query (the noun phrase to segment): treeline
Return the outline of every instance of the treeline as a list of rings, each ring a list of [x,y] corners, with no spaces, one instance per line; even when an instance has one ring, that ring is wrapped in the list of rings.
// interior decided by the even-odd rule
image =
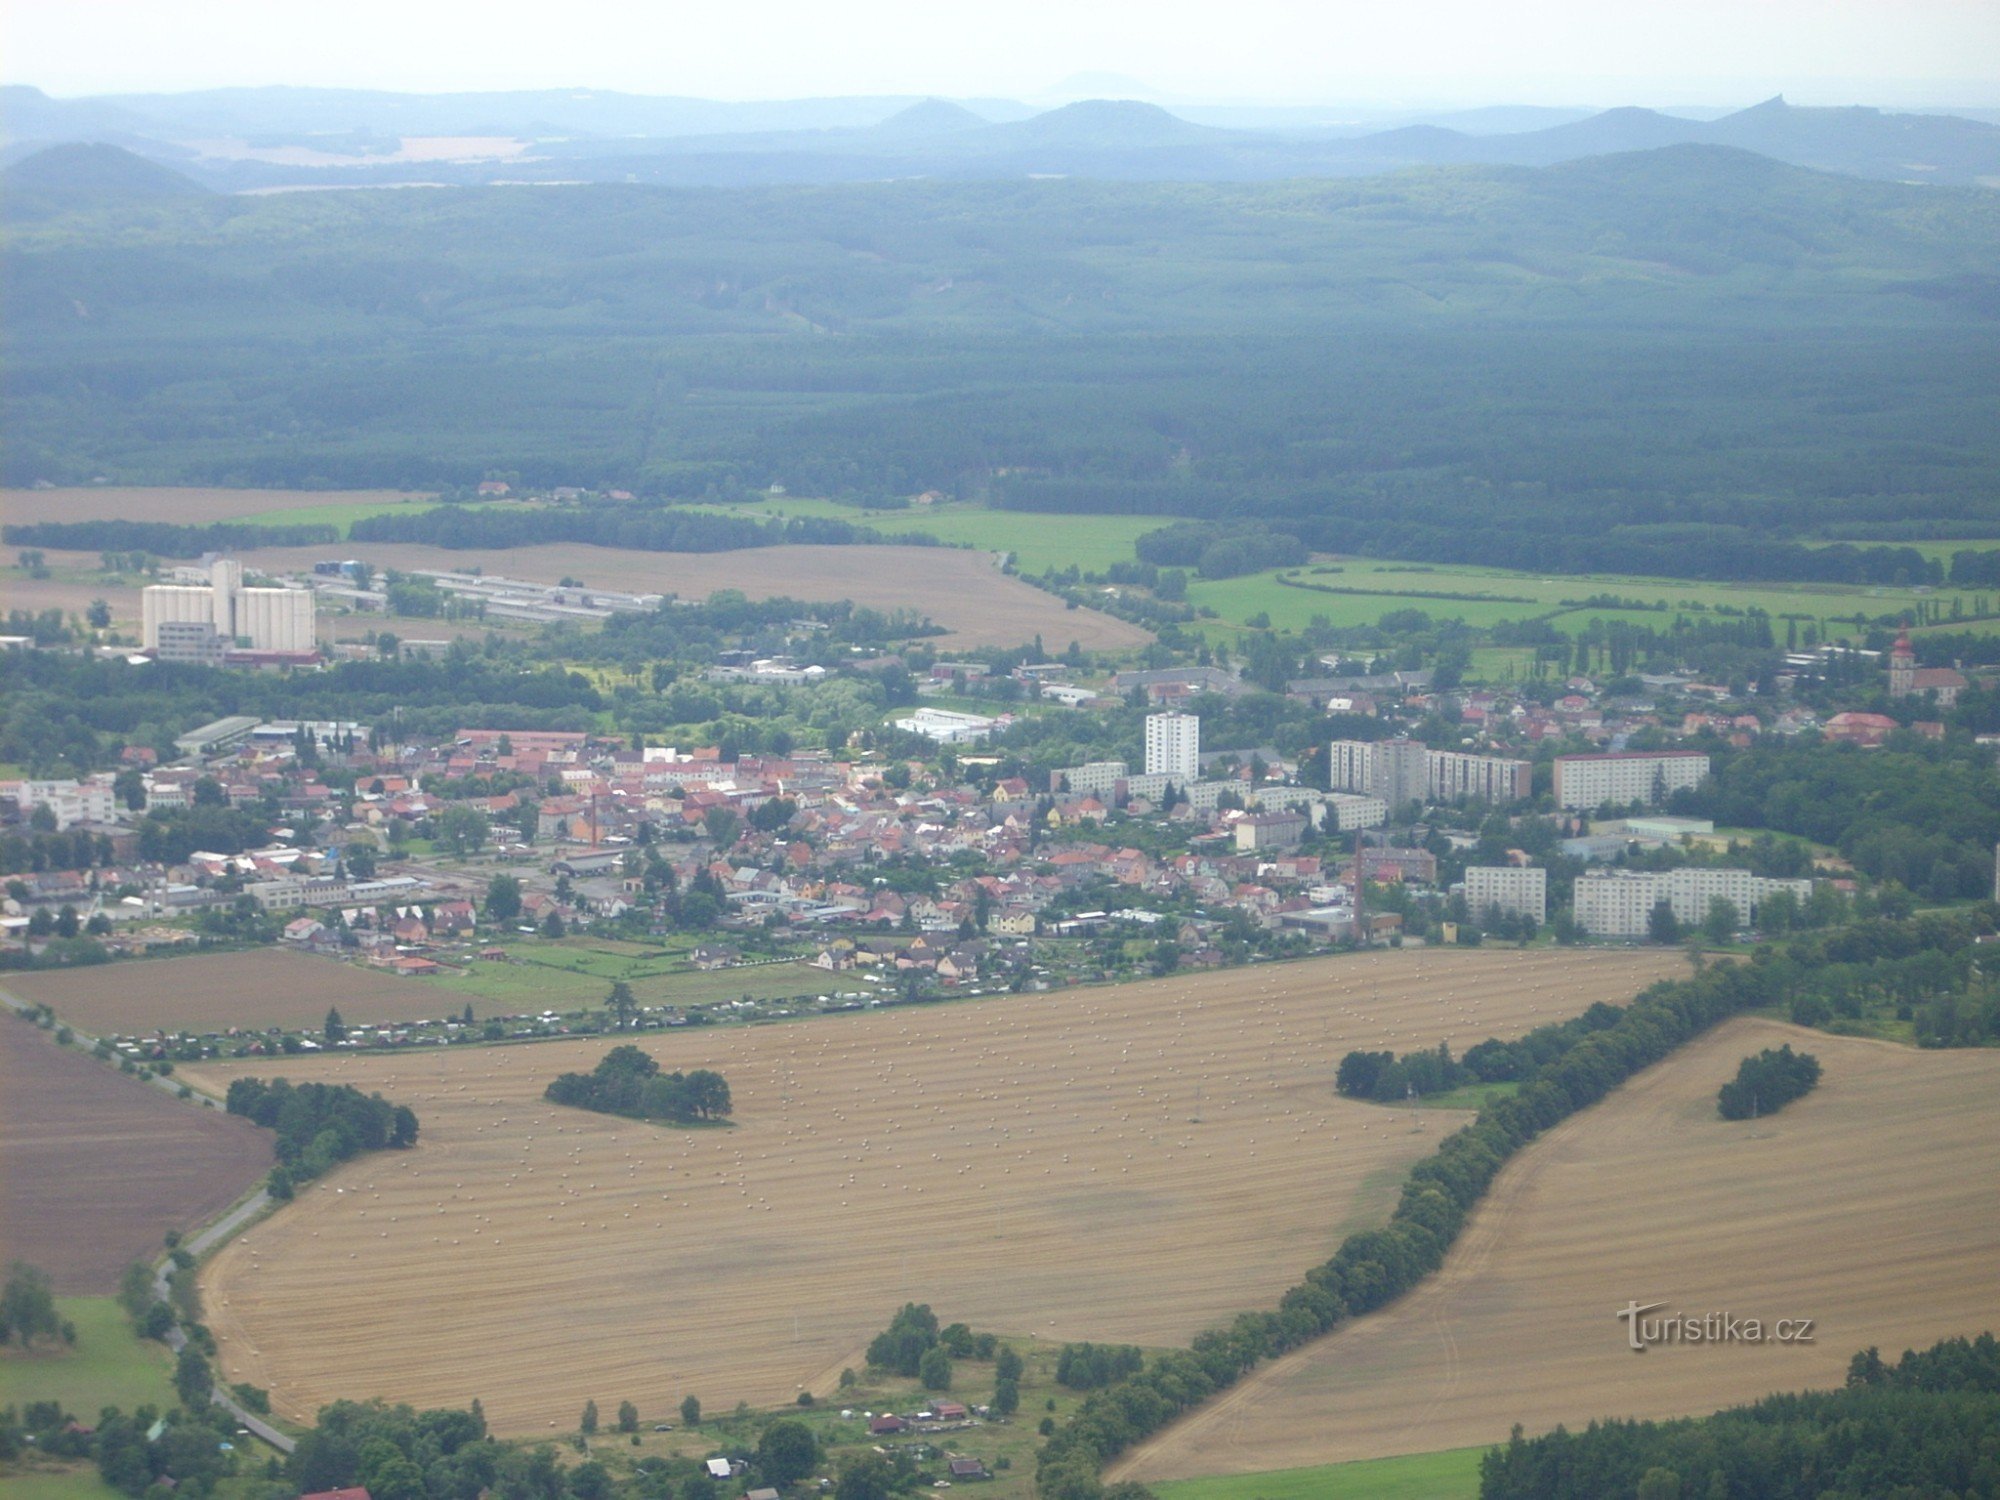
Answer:
[[[724,1119],[733,1111],[728,1084],[719,1073],[706,1069],[662,1074],[658,1063],[638,1047],[627,1044],[615,1048],[589,1073],[562,1073],[547,1087],[544,1096],[553,1103],[638,1119],[689,1123]]]
[[[1143,1366],[1143,1352],[1138,1346],[1083,1343],[1064,1343],[1059,1353],[1056,1370],[1057,1383],[1073,1390],[1095,1390],[1139,1372]]]
[[[113,1406],[79,1419],[54,1401],[38,1400],[0,1410],[0,1460],[12,1460],[30,1451],[61,1459],[91,1459],[107,1487],[134,1500],[146,1494],[183,1496],[203,1500],[237,1473],[235,1422],[223,1409],[210,1405],[196,1373],[206,1368],[206,1360],[190,1348],[175,1373],[184,1398],[156,1438],[148,1434],[162,1413],[146,1405],[129,1414]]]
[[[1754,1496],[1759,1500],[1834,1500],[1834,1496],[1983,1497],[1999,1493],[1993,1444],[2000,1427],[2000,1347],[1990,1332],[1973,1339],[1950,1339],[1888,1365],[1874,1348],[1853,1356],[1844,1389],[1775,1395],[1702,1418],[1663,1422],[1604,1421],[1575,1434],[1562,1428],[1536,1439],[1517,1436],[1482,1462],[1481,1500],[1601,1500],[1608,1496],[1673,1497]]]
[[[2000,834],[2000,775],[1989,752],[1970,743],[1946,743],[1858,752],[1854,747],[1830,743],[1783,742],[1769,737],[1746,751],[1718,754],[1712,775],[1694,790],[1674,793],[1669,806],[1675,813],[1709,818],[1725,826],[1770,829],[1828,844],[1875,881],[1895,881],[1925,899],[1948,900],[1989,896],[1993,886],[1993,851]]]
[[[362,1152],[386,1149],[405,1149],[415,1144],[420,1127],[416,1116],[408,1106],[392,1105],[379,1095],[365,1095],[352,1086],[309,1083],[295,1086],[283,1077],[267,1081],[245,1077],[231,1082],[225,1100],[227,1110],[275,1131],[278,1166],[272,1172],[268,1186],[274,1198],[289,1199],[295,1186]]]
[[[372,516],[352,522],[349,535],[355,541],[424,543],[452,549],[507,548],[554,543],[584,543],[613,548],[648,551],[711,552],[797,543],[825,545],[880,541],[878,534],[839,519],[798,517],[758,520],[703,511],[645,507],[629,502],[587,502],[579,505],[498,511],[445,506],[415,513]],[[936,544],[929,536],[897,535],[899,544]]]
[[[1739,964],[1714,967],[1689,980],[1656,984],[1626,1007],[1594,1006],[1584,1019],[1532,1032],[1530,1054],[1545,1057],[1513,1096],[1488,1106],[1410,1172],[1397,1207],[1384,1227],[1350,1234],[1335,1254],[1282,1296],[1276,1312],[1245,1312],[1229,1326],[1198,1334],[1189,1350],[1168,1353],[1093,1395],[1043,1446],[1036,1483],[1044,1500],[1094,1500],[1104,1491],[1097,1473],[1107,1461],[1241,1378],[1252,1367],[1393,1301],[1439,1267],[1470,1212],[1507,1160],[1542,1132],[1601,1098],[1630,1076],[1729,1015],[1774,1002],[1778,989],[1765,966]]]
[[[446,735],[460,727],[587,729],[608,701],[584,674],[470,650],[443,661],[349,661],[321,671],[296,674],[238,673],[164,663],[136,667],[124,661],[57,652],[0,652],[0,760],[30,766],[39,774],[73,774],[111,766],[126,745],[151,745],[165,760],[175,757],[174,736],[190,726],[237,713],[266,719],[303,718],[349,719],[386,724],[393,711],[407,736]]]
[[[69,550],[140,552],[166,558],[199,558],[202,554],[258,548],[331,544],[340,541],[339,527],[323,523],[278,523],[253,525],[223,522],[199,525],[107,519],[72,522],[45,522],[0,526],[0,539],[11,545]]]
[[[2000,1042],[2000,988],[1975,972],[1976,938],[1992,929],[1992,922],[1962,915],[1932,913],[1904,922],[1870,921],[1795,942],[1769,962],[1788,992],[1788,1015],[1794,1023],[1841,1033],[1867,1033],[1884,1019],[1909,1023],[1920,1046],[1938,1048],[1982,1046]]]
[[[1229,524],[1186,522],[1144,533],[1135,539],[1134,549],[1141,562],[1155,566],[1192,568],[1203,579],[1227,578],[1271,568],[1303,564],[1309,558],[1306,546],[1296,535],[1274,530],[1260,523],[1241,521]]]
[[[115,863],[115,850],[110,836],[74,828],[59,832],[36,830],[25,833],[11,831],[0,835],[0,876],[59,870],[78,870]]]
[[[1486,1081],[1468,1063],[1453,1058],[1448,1043],[1440,1043],[1436,1049],[1420,1050],[1398,1056],[1390,1051],[1349,1051],[1338,1066],[1335,1082],[1336,1091],[1347,1097],[1386,1103],[1397,1102],[1412,1094],[1420,1096],[1444,1092],[1474,1081]]]
[[[1767,1049],[1742,1061],[1735,1078],[1721,1087],[1718,1094],[1718,1111],[1725,1120],[1738,1121],[1775,1113],[1787,1104],[1811,1091],[1821,1078],[1821,1066],[1814,1055],[1794,1052],[1788,1043],[1777,1049]]]

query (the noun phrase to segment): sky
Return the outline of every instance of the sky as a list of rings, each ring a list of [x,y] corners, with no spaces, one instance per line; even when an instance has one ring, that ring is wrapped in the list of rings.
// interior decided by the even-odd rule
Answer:
[[[281,84],[428,92],[579,87],[736,100],[884,93],[1037,99],[1098,92],[1185,103],[1737,104],[1784,93],[1794,104],[2000,104],[2000,0],[1401,0],[930,0],[267,0],[0,0],[0,78],[62,95]],[[1060,89],[1078,74],[1111,74],[1134,83]]]

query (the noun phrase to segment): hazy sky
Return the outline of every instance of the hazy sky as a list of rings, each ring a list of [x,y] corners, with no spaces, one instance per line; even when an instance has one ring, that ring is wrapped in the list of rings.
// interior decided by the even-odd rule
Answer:
[[[576,86],[744,99],[867,92],[1043,97],[1071,75],[1108,72],[1140,81],[1162,101],[1697,103],[1749,102],[1783,90],[1794,102],[2000,103],[2000,0],[1402,0],[921,0],[236,0],[0,0],[3,77],[63,95],[275,83],[428,91]]]

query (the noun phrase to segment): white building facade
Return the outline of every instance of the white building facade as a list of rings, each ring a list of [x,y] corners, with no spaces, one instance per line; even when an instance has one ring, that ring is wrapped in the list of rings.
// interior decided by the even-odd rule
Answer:
[[[1607,803],[1657,805],[1673,792],[1695,787],[1709,774],[1710,758],[1706,753],[1687,751],[1623,752],[1562,756],[1555,758],[1553,790],[1557,806],[1571,810],[1590,810]]]
[[[1540,867],[1494,866],[1468,866],[1465,872],[1465,895],[1468,909],[1475,922],[1482,921],[1490,911],[1497,910],[1506,915],[1527,917],[1539,925],[1546,923],[1546,870]]]
[[[1166,776],[1178,782],[1191,782],[1199,777],[1200,721],[1196,715],[1170,712],[1150,715],[1145,720],[1145,773]]]
[[[1743,923],[1752,924],[1763,901],[1780,892],[1790,893],[1802,904],[1810,898],[1813,884],[1807,879],[1773,879],[1755,876],[1747,870],[1686,867],[1665,872],[1605,871],[1589,873],[1575,881],[1573,914],[1579,927],[1592,936],[1622,939],[1647,937],[1652,911],[1665,900],[1681,927],[1698,926],[1707,916],[1713,899],[1729,900]]]

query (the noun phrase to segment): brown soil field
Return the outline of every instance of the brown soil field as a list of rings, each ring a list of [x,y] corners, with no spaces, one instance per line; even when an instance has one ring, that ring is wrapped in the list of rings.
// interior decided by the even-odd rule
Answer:
[[[1742,1018],[1719,1028],[1539,1140],[1506,1167],[1438,1275],[1397,1304],[1265,1367],[1116,1466],[1112,1477],[1145,1481],[1272,1470],[1504,1441],[1517,1421],[1532,1434],[1597,1418],[1660,1418],[1699,1414],[1782,1390],[1840,1385],[1852,1353],[1876,1345],[1887,1355],[2000,1326],[2000,1051],[1926,1052]],[[1744,1056],[1785,1041],[1814,1053],[1825,1067],[1819,1089],[1771,1118],[1733,1124],[1717,1118],[1714,1094]],[[1666,1303],[1660,1314],[1816,1319],[1812,1343],[1693,1343],[1631,1350],[1616,1311],[1632,1303]]]
[[[458,551],[417,544],[348,542],[339,551],[381,567],[470,570],[552,582],[571,575],[597,587],[705,598],[719,589],[738,589],[753,598],[785,596],[805,601],[849,600],[884,612],[900,608],[918,611],[953,632],[937,642],[945,647],[1021,646],[1040,634],[1050,652],[1060,652],[1074,639],[1086,650],[1126,650],[1153,639],[1143,628],[1093,610],[1067,608],[1063,602],[999,571],[991,554],[966,550],[899,546],[784,546],[702,554],[638,552],[567,543],[487,551]],[[273,548],[242,553],[245,564],[275,571],[309,569],[327,550]],[[389,622],[403,633],[421,634],[424,621]]]
[[[10,1014],[0,1016],[0,1264],[22,1259],[48,1271],[59,1296],[115,1292],[120,1275],[132,1260],[159,1252],[166,1230],[193,1230],[253,1186],[272,1164],[271,1136],[245,1121],[192,1106],[74,1050],[58,1047],[49,1035]]]
[[[1267,1303],[1350,1230],[1389,1211],[1402,1172],[1457,1118],[1343,1102],[1330,1089],[1337,1059],[1353,1046],[1468,1045],[1628,996],[1685,963],[1676,953],[1411,951],[748,1028],[648,1034],[642,1044],[668,1068],[715,1067],[731,1082],[735,1127],[680,1131],[548,1106],[540,1095],[556,1073],[593,1065],[608,1039],[508,1048],[286,1059],[288,1077],[346,1081],[415,1108],[423,1130],[416,1150],[347,1165],[221,1251],[205,1271],[206,1307],[230,1378],[267,1386],[281,1412],[304,1415],[340,1395],[434,1404],[479,1400],[503,1432],[569,1427],[586,1398],[661,1411],[693,1391],[712,1407],[788,1401],[802,1387],[823,1394],[906,1299],[995,1332],[1161,1344],[1179,1342],[1239,1309]],[[234,1063],[197,1070],[216,1089],[250,1068]]]
[[[39,490],[0,489],[0,515],[10,525],[111,519],[200,525],[280,510],[317,508],[334,505],[383,505],[426,496],[414,496],[391,490],[311,491],[193,487],[143,487],[87,486]]]
[[[69,970],[9,975],[6,987],[25,1001],[49,1005],[62,1020],[93,1034],[138,1035],[160,1029],[224,1030],[228,1028],[319,1027],[329,1007],[338,1007],[348,1025],[435,1017],[460,1010],[467,998],[424,983],[400,978],[334,959],[275,949],[157,959]]]

